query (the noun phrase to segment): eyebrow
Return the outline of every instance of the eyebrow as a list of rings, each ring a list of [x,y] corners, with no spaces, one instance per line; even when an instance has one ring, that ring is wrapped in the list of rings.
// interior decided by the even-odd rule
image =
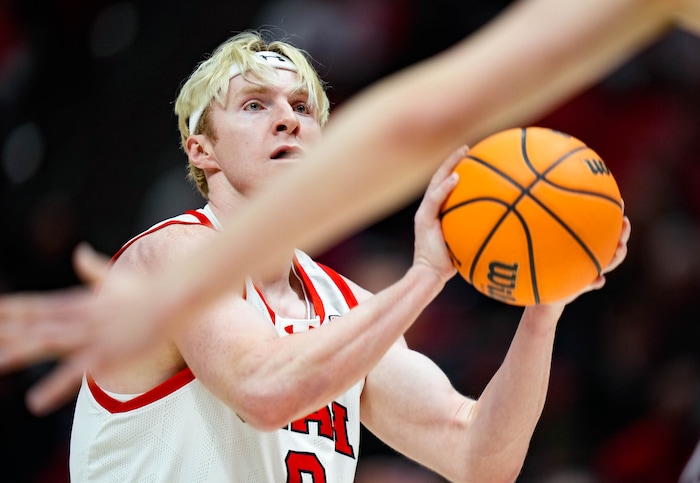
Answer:
[[[253,94],[263,94],[268,92],[272,90],[269,86],[255,84],[247,85],[236,92],[236,96],[245,96]],[[304,87],[297,89],[293,89],[289,94],[298,95],[303,95],[309,97],[309,91]]]

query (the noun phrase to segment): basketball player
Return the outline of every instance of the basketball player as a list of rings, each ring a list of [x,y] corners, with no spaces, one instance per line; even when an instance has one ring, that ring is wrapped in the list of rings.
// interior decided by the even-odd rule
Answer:
[[[45,295],[29,294],[6,297],[0,304],[0,366],[8,369],[52,357],[63,357],[64,363],[29,396],[28,403],[35,412],[46,412],[74,394],[75,384],[87,366],[106,369],[116,362],[138,354],[170,326],[183,325],[271,258],[287,254],[294,246],[313,251],[327,247],[359,227],[386,214],[416,196],[441,160],[457,145],[468,144],[505,127],[526,124],[597,80],[671,28],[681,27],[700,32],[700,3],[695,0],[593,0],[562,2],[558,0],[520,0],[476,34],[442,53],[379,82],[346,104],[334,116],[321,141],[305,154],[305,161],[287,173],[285,179],[271,180],[258,195],[232,218],[224,220],[221,235],[205,242],[198,255],[167,266],[147,277],[133,275],[114,278],[109,293],[95,301],[87,289]],[[105,271],[102,258],[85,246],[76,249],[76,269],[87,283],[99,283]],[[312,191],[316,197],[298,196]]]
[[[438,214],[440,206],[457,181],[452,169],[466,152],[458,148],[436,172],[415,217],[416,233],[414,263],[402,279],[374,296],[299,250],[290,250],[286,258],[274,258],[241,285],[232,288],[213,305],[154,341],[136,358],[123,360],[112,368],[90,371],[84,378],[75,410],[70,455],[71,481],[181,481],[244,482],[302,481],[303,474],[315,482],[354,482],[361,422],[396,450],[452,480],[509,481],[518,476],[545,399],[554,334],[564,303],[527,307],[504,363],[477,402],[458,394],[435,364],[407,347],[402,335],[455,272],[442,236]],[[223,43],[208,60],[200,64],[182,88],[175,105],[191,176],[208,203],[201,209],[164,221],[134,238],[118,252],[99,292],[106,297],[114,289],[112,276],[135,274],[146,276],[181,258],[197,258],[203,242],[220,236],[221,220],[233,218],[273,177],[285,178],[307,149],[320,138],[330,105],[318,76],[302,53],[285,43],[266,43],[257,33],[244,32]],[[630,225],[626,226],[612,268],[624,259]],[[586,290],[603,286],[602,276]]]

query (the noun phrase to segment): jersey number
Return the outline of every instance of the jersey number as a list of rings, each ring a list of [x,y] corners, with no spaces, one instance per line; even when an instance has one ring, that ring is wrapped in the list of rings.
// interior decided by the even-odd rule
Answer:
[[[326,478],[325,469],[315,454],[311,453],[289,451],[285,459],[287,470],[287,483],[302,483],[302,474],[310,475],[313,483],[326,483]]]

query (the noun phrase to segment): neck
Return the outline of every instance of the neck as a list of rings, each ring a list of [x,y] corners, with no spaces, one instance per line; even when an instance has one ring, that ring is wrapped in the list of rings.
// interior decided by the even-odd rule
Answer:
[[[291,266],[294,254],[293,248],[285,255],[278,257],[274,260],[267,260],[260,269],[259,272],[250,276],[258,287],[269,286],[273,286],[286,283],[293,274],[291,272]],[[247,200],[244,196],[237,192],[232,196],[222,196],[218,190],[215,194],[211,194],[207,203],[215,218],[215,221],[225,229],[234,222],[236,213],[246,209]]]
[[[284,270],[279,272],[275,275],[272,274],[268,277],[259,277],[253,278],[253,282],[274,312],[285,317],[302,320],[311,318],[313,314],[313,310],[302,281],[297,275],[290,263]]]

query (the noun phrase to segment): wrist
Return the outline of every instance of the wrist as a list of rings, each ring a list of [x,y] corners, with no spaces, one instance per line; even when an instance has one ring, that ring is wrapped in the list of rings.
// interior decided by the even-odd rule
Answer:
[[[421,263],[417,263],[412,265],[406,273],[405,277],[413,286],[422,287],[426,290],[431,292],[435,296],[443,289],[448,279],[447,279],[437,270],[427,265]]]
[[[551,304],[533,305],[525,307],[523,314],[522,322],[531,326],[534,328],[543,329],[547,331],[555,329],[562,314],[566,304],[556,304]]]

